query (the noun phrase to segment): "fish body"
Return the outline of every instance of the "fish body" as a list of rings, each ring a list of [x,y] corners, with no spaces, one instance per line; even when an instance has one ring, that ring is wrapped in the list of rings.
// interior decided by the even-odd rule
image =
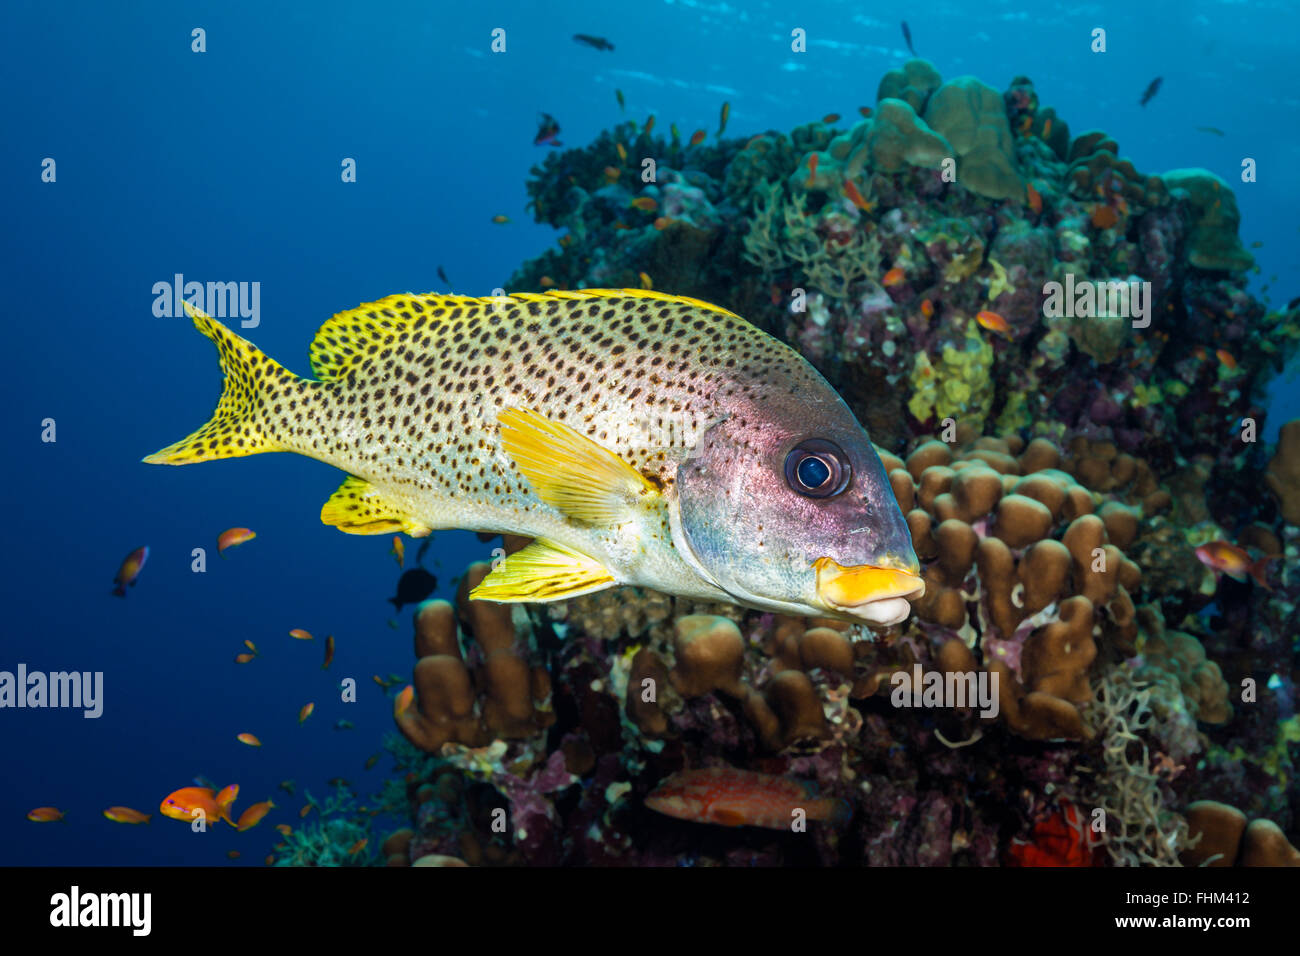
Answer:
[[[1267,566],[1277,555],[1265,556],[1253,561],[1248,553],[1243,549],[1226,541],[1218,540],[1201,545],[1194,550],[1201,563],[1219,573],[1223,573],[1239,582],[1245,582],[1248,576],[1254,579],[1261,587],[1271,590],[1267,580]]]
[[[807,179],[805,183],[805,188],[812,189],[816,179],[816,173],[819,162],[819,154],[815,152],[811,154],[808,162],[809,172]]]
[[[720,122],[717,137],[721,138],[728,124],[730,112],[730,103],[725,101],[720,110]]]
[[[554,117],[546,113],[540,113],[538,123],[538,129],[534,141],[534,145],[547,145],[558,147],[562,145],[558,139],[560,127]]]
[[[298,722],[301,724],[314,712],[314,702],[310,702],[302,706],[299,713]]]
[[[1156,77],[1150,83],[1142,95],[1139,105],[1144,107],[1159,91],[1163,77]]]
[[[340,314],[323,326],[311,349],[316,382],[295,376],[218,322],[192,308],[195,326],[216,343],[228,383],[212,420],[189,437],[146,458],[149,463],[182,464],[274,451],[293,451],[339,467],[351,474],[321,510],[322,521],[349,533],[426,535],[435,527],[510,533],[534,538],[534,543],[502,560],[471,597],[496,601],[558,601],[628,583],[685,597],[726,601],[765,610],[885,624],[900,622],[924,587],[906,526],[877,453],[845,403],[800,354],[730,312],[697,300],[640,290],[585,290],[482,298],[402,294]]]
[[[257,534],[250,529],[237,527],[228,529],[218,536],[218,553],[224,556],[224,552],[230,548],[247,542],[255,538]]]
[[[903,36],[910,54],[914,57],[918,56],[914,48],[910,29],[906,21],[901,21],[901,27]]]
[[[151,818],[152,814],[145,814],[128,807],[118,806],[113,806],[103,810],[103,816],[111,821],[126,824],[147,824]]]
[[[269,800],[251,805],[242,812],[236,825],[237,831],[242,832],[257,825],[275,805],[272,801]]]
[[[210,788],[196,787],[188,787],[175,791],[164,798],[160,806],[160,811],[164,816],[186,822],[192,822],[195,818],[194,811],[202,809],[206,819],[214,821],[222,819],[234,826],[230,818],[228,805],[219,805],[214,792]]]
[[[988,310],[981,310],[976,317],[977,322],[982,328],[1010,337],[1011,333],[1011,328],[1007,320],[998,313]]]
[[[593,48],[600,51],[614,51],[614,45],[606,39],[601,37],[583,34],[576,34],[572,37],[576,42]],[[620,94],[620,106],[621,104],[621,96]]]
[[[423,568],[414,568],[404,572],[399,579],[396,595],[388,600],[399,612],[404,605],[417,604],[429,597],[437,587],[437,577]]]
[[[261,747],[261,742],[255,735],[245,732],[237,735],[237,740],[246,745],[254,747]]]
[[[625,110],[625,98],[621,89],[615,89],[616,99],[621,111]]]
[[[688,142],[689,146],[694,147],[699,145],[705,140],[707,135],[705,130],[699,129],[693,133]]]
[[[131,552],[122,562],[115,578],[115,587],[112,593],[116,596],[126,597],[126,587],[135,585],[137,579],[147,560],[149,553],[149,546],[144,546]]]
[[[50,822],[59,822],[64,820],[65,814],[57,808],[51,807],[38,807],[28,812],[26,817],[29,821],[41,823]]]
[[[503,214],[498,214],[493,216],[491,221],[495,224],[508,224],[510,221],[509,217]]]
[[[685,820],[729,826],[752,826],[780,830],[789,829],[798,816],[795,811],[802,810],[806,819],[844,822],[850,809],[844,801],[816,796],[809,785],[790,778],[726,767],[682,771],[669,776],[645,800],[645,805],[659,813]]]
[[[1032,212],[1036,215],[1041,214],[1043,207],[1042,199],[1041,195],[1031,183],[1026,185],[1027,203]]]

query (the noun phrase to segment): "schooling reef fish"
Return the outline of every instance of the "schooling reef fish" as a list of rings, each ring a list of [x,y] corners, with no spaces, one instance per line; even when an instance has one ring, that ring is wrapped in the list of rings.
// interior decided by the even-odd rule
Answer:
[[[396,596],[388,599],[394,606],[399,612],[404,605],[416,604],[426,599],[437,588],[437,580],[436,576],[422,568],[414,568],[404,572],[399,579]]]
[[[1139,105],[1144,107],[1158,92],[1162,82],[1163,77],[1155,77],[1150,83],[1141,97]]]
[[[802,810],[806,819],[845,822],[851,810],[846,801],[816,796],[812,787],[794,779],[727,767],[681,771],[667,778],[645,799],[645,806],[662,814],[695,822],[720,824],[726,826],[753,826],[774,829],[789,829],[797,817],[796,811]]]
[[[425,535],[439,527],[534,537],[534,543],[503,559],[473,592],[473,598],[509,602],[563,600],[625,584],[783,613],[892,624],[903,620],[924,588],[908,531],[877,453],[847,405],[797,352],[724,309],[691,298],[627,289],[570,291],[481,298],[400,294],[336,315],[320,329],[310,348],[315,381],[296,376],[217,321],[190,307],[196,328],[215,343],[227,381],[213,417],[194,434],[145,458],[148,463],[180,465],[275,451],[295,451],[351,473],[321,510],[322,521],[348,533]]]
[[[902,33],[909,51],[913,57],[917,56],[916,52],[914,48],[910,29],[906,21],[902,21],[901,24]]]
[[[562,145],[557,138],[560,131],[560,126],[553,116],[546,113],[540,113],[538,124],[539,128],[534,140],[534,145],[542,145],[547,144],[557,148]]]
[[[112,593],[117,596],[126,597],[126,586],[134,586],[148,558],[149,549],[146,545],[130,553],[122,562],[115,578],[115,587]]]
[[[604,38],[585,34],[576,34],[572,37],[576,42],[589,46],[597,50],[604,51],[614,51],[614,45]]]

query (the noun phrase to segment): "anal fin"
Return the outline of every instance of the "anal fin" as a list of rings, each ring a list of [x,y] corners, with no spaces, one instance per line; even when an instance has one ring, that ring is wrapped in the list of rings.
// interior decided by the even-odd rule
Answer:
[[[368,481],[350,475],[322,507],[321,519],[324,524],[335,526],[345,533],[367,535],[404,532],[413,537],[425,537],[431,532],[430,527],[409,517],[379,494]]]
[[[556,543],[539,539],[503,560],[470,594],[471,599],[501,602],[547,602],[567,599],[605,589],[618,583],[610,572],[600,563],[583,554]]]

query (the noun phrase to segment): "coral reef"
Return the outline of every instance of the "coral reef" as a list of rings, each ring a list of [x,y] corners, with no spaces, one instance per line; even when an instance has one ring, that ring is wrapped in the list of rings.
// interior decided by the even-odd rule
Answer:
[[[1300,421],[1284,426],[1276,450],[1262,447],[1264,387],[1300,346],[1300,311],[1269,309],[1248,292],[1233,191],[1204,169],[1141,173],[1104,131],[1071,132],[1023,76],[1002,93],[970,76],[945,81],[928,62],[913,59],[880,80],[875,108],[845,131],[820,123],[688,147],[626,122],[585,146],[551,153],[527,182],[536,219],[564,230],[559,247],[521,266],[507,289],[637,286],[644,271],[658,288],[719,302],[791,344],[823,372],[870,431],[910,530],[928,588],[906,623],[878,632],[827,620],[782,617],[623,587],[555,605],[502,607],[465,600],[486,566],[471,566],[454,603],[429,601],[416,612],[414,685],[396,701],[394,751],[407,777],[384,797],[409,823],[374,852],[391,865],[1291,865],[1300,814],[1297,609],[1300,597]],[[685,770],[721,767],[792,777],[853,815],[811,821],[804,832],[719,827],[666,817],[643,804],[661,782]],[[1211,570],[1195,549],[1219,540],[1274,559],[1265,586]],[[945,688],[952,706],[926,706],[920,686]],[[313,832],[309,843],[336,847],[343,839]]]

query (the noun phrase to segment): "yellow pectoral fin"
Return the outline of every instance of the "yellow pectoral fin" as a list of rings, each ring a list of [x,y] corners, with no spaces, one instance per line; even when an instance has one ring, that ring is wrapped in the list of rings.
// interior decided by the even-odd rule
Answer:
[[[588,524],[609,527],[622,524],[633,518],[635,505],[644,496],[658,494],[658,489],[620,457],[569,427],[525,408],[506,409],[498,415],[503,450],[510,456],[543,501],[577,520]]]
[[[585,555],[559,544],[540,539],[502,560],[470,594],[471,599],[501,602],[547,602],[572,598],[614,586],[618,582],[604,566]]]
[[[414,537],[427,536],[431,530],[428,526],[412,519],[387,501],[365,480],[350,475],[322,507],[321,518],[323,523],[337,527],[345,533],[367,535],[404,532]]]

